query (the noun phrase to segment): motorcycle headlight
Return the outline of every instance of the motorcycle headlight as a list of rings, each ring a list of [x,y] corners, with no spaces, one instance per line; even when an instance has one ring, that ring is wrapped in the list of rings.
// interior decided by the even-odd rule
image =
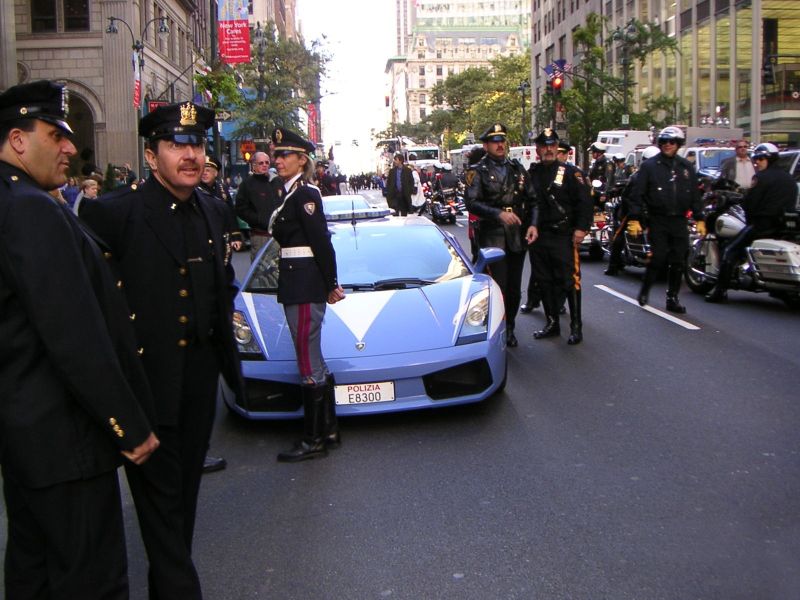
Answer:
[[[485,288],[472,296],[469,301],[467,307],[464,320],[455,345],[461,345],[487,340],[489,313],[489,289]]]
[[[263,359],[263,355],[254,337],[252,329],[244,313],[240,311],[234,311],[232,321],[234,338],[236,341],[238,350],[242,358],[253,360],[254,359]]]

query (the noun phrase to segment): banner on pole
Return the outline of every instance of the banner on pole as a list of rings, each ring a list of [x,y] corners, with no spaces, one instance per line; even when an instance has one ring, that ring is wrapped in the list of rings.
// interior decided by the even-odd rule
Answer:
[[[132,57],[134,72],[133,104],[136,109],[139,109],[141,105],[141,73],[139,57],[137,51],[134,51]]]
[[[250,62],[250,41],[248,4],[246,0],[223,0],[219,3],[218,14],[218,36],[220,57],[225,64],[233,64]]]

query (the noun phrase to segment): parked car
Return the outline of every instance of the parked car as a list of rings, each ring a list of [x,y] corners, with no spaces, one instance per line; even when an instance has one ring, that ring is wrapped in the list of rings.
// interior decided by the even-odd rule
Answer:
[[[481,249],[475,266],[453,236],[424,217],[384,217],[328,222],[337,257],[338,279],[348,295],[343,301],[328,306],[322,330],[322,351],[335,383],[336,410],[340,416],[439,407],[483,401],[505,387],[506,355],[504,305],[500,289],[483,270],[489,264],[504,257],[502,249]],[[234,412],[250,419],[281,419],[301,417],[302,409],[295,352],[281,305],[276,301],[280,250],[274,240],[267,244],[253,263],[236,298],[233,327],[241,356],[246,386],[245,398],[237,399],[223,389],[225,404]]]
[[[792,175],[797,183],[798,189],[798,193],[796,205],[796,210],[800,213],[800,149],[794,149],[781,152],[777,164]]]

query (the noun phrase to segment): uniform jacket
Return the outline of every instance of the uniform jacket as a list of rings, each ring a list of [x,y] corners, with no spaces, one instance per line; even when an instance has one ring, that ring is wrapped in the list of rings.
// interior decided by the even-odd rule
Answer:
[[[480,218],[482,230],[488,227],[502,227],[499,214],[510,206],[525,224],[530,220],[530,214],[537,211],[537,194],[523,166],[518,161],[504,160],[502,164],[486,155],[474,167],[466,172],[465,204],[469,212]],[[501,165],[506,167],[506,173],[504,178],[500,169]]]
[[[539,199],[539,213],[532,215],[530,224],[542,230],[563,233],[570,233],[575,230],[588,231],[592,223],[593,208],[581,170],[573,165],[555,161],[551,164],[533,163],[529,168],[530,179]]]
[[[175,209],[178,201],[152,175],[143,185],[120,189],[86,204],[81,216],[110,247],[117,261],[130,308],[135,316],[134,322],[139,348],[155,399],[159,424],[177,425],[183,378],[185,349],[189,326],[187,315],[192,314],[191,288],[179,217]],[[198,189],[194,195],[208,225],[215,266],[217,313],[213,339],[218,352],[223,376],[233,391],[241,394],[242,386],[240,365],[232,330],[233,298],[236,292],[233,267],[230,263],[231,250],[225,226],[225,205]]]
[[[277,195],[277,188],[280,180],[270,181],[269,175],[252,174],[243,181],[238,190],[236,198],[236,215],[248,224],[252,228],[266,231],[273,211],[278,206]]]
[[[773,234],[780,227],[781,219],[785,212],[794,211],[798,192],[797,185],[790,174],[777,166],[772,165],[762,171],[757,171],[753,181],[753,185],[748,191],[742,203],[747,219],[748,225],[753,225],[756,235]]]
[[[213,186],[208,186],[201,182],[200,189],[222,202],[225,207],[224,213],[225,219],[225,229],[229,236],[231,241],[242,241],[243,239],[232,204],[230,195],[226,186],[216,179]]]
[[[284,304],[319,303],[327,302],[328,293],[338,286],[335,254],[323,212],[321,197],[317,186],[298,180],[287,194],[283,188],[278,189],[283,201],[275,217],[272,230],[273,236],[282,249],[302,247],[310,247],[314,257],[288,258],[281,258],[279,264],[278,301]]]
[[[638,219],[644,214],[651,216],[684,216],[691,209],[695,219],[701,219],[703,208],[696,175],[693,165],[685,159],[677,155],[672,159],[668,159],[661,153],[642,163],[632,190],[630,198],[631,219]]]
[[[612,165],[604,155],[598,159],[593,161],[590,167],[588,177],[590,186],[593,180],[599,180],[605,184],[607,183],[614,170],[613,163]]]
[[[401,176],[402,192],[402,196],[410,200],[414,192],[414,181],[411,167],[404,163],[400,168],[402,171]],[[387,196],[390,200],[401,195],[396,186],[396,175],[398,167],[393,166],[389,171],[387,178]]]
[[[0,460],[5,475],[26,486],[36,488],[93,477],[116,468],[122,459],[118,451],[132,449],[144,442],[151,430],[145,411],[152,408],[152,399],[135,346],[127,306],[100,248],[66,207],[60,206],[24,173],[0,161]]]

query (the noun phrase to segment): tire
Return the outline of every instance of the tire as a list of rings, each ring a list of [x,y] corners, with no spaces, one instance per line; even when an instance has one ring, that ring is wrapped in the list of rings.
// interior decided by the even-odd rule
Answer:
[[[710,265],[705,251],[711,244],[711,242],[705,241],[699,241],[691,247],[688,255],[685,273],[685,280],[689,288],[694,292],[700,294],[704,294],[710,291],[713,287],[714,283],[706,278],[694,272],[693,267],[705,273]]]

